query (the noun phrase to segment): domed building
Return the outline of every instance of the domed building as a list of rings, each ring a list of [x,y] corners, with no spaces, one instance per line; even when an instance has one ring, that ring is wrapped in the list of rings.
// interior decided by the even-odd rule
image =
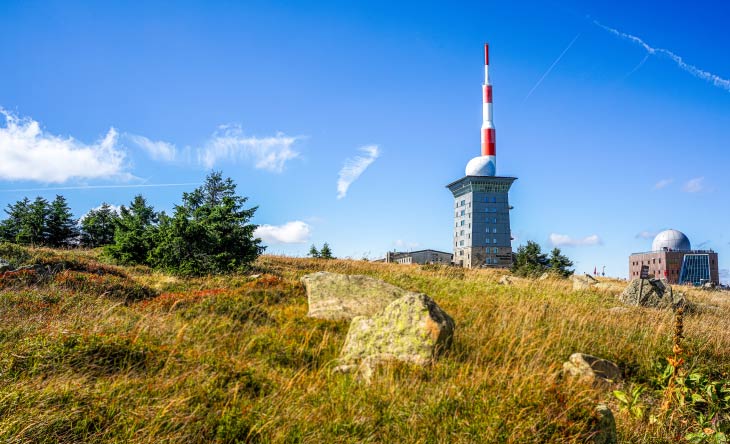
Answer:
[[[630,279],[640,278],[642,267],[648,267],[650,277],[662,278],[666,279],[671,283],[702,285],[706,283],[712,283],[719,284],[719,270],[717,253],[711,250],[692,250],[689,238],[683,232],[673,229],[667,229],[656,235],[652,243],[652,251],[640,253],[633,253],[629,259],[629,275]]]

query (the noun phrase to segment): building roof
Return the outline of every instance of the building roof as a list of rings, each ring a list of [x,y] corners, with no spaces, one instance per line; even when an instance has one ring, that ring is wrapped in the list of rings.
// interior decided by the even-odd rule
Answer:
[[[683,233],[674,229],[670,229],[661,232],[655,237],[652,243],[652,251],[670,250],[687,251],[691,250],[691,244],[689,238]]]

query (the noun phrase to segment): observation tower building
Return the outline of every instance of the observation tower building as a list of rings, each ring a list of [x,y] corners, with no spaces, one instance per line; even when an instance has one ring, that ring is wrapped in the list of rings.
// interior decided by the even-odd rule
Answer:
[[[508,193],[515,177],[496,176],[496,133],[493,121],[492,86],[489,76],[489,47],[485,44],[484,48],[485,66],[485,80],[482,86],[483,108],[483,121],[481,129],[481,155],[470,160],[467,164],[464,177],[447,185],[454,198],[454,229],[453,244],[454,248],[453,263],[467,268],[488,267],[510,267],[512,263],[510,212],[512,208],[509,204]]]

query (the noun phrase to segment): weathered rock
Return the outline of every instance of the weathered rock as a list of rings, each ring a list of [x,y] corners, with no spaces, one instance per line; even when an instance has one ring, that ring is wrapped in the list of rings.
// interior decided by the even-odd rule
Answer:
[[[573,291],[585,290],[590,288],[595,285],[598,281],[591,276],[586,274],[578,275],[573,275],[569,276],[573,284]]]
[[[4,272],[12,269],[12,268],[11,264],[7,261],[1,258],[0,259],[0,272]]]
[[[318,272],[301,277],[301,281],[305,286],[308,298],[309,308],[308,316],[320,319],[336,320],[351,319],[357,316],[371,316],[384,308],[393,301],[408,294],[416,294],[374,278],[361,275],[348,275],[325,272]]]
[[[544,280],[550,279],[551,275],[550,273],[546,272],[542,274],[537,280],[541,281]]]
[[[610,382],[614,382],[621,379],[621,371],[617,365],[610,361],[593,356],[581,353],[573,353],[563,365],[563,371],[572,376],[588,380],[595,383]]]
[[[514,278],[508,275],[504,275],[499,279],[498,283],[502,285],[513,285],[514,283]]]
[[[674,292],[666,279],[633,279],[619,296],[619,300],[628,305],[658,308],[666,308],[675,309],[679,307],[684,307],[687,303],[685,296],[679,292]]]
[[[594,444],[617,444],[618,440],[615,421],[614,417],[610,409],[604,404],[600,404],[595,407],[596,414],[598,415],[598,421],[592,434],[590,442]]]
[[[430,363],[451,345],[455,324],[451,317],[440,308],[431,298],[424,294],[411,293],[394,301],[382,310],[370,318],[360,316],[353,319],[340,355],[341,366],[336,371],[348,371],[359,368],[367,379],[374,366],[383,361],[402,361],[422,365]]]

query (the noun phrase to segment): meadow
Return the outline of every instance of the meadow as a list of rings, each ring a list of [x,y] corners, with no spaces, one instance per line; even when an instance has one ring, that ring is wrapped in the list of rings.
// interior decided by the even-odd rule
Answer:
[[[262,255],[247,273],[199,278],[180,278],[143,267],[119,267],[106,262],[98,250],[27,249],[4,244],[0,254],[23,271],[0,274],[0,442],[7,443],[368,443],[576,443],[588,440],[597,420],[593,406],[604,402],[613,410],[621,443],[717,442],[728,426],[724,389],[730,403],[730,297],[728,293],[683,289],[700,308],[684,316],[681,373],[705,378],[684,392],[668,393],[666,371],[673,351],[675,316],[673,312],[633,307],[623,311],[611,311],[625,282],[608,280],[601,290],[573,291],[568,279],[516,280],[512,286],[497,283],[507,271],[296,258]],[[332,372],[350,323],[309,319],[302,275],[320,270],[373,276],[407,289],[428,294],[457,322],[452,349],[430,367],[393,365],[382,367],[369,385],[353,375]],[[588,353],[616,362],[624,372],[625,381],[608,387],[577,382],[561,375],[562,364],[574,352]],[[622,401],[613,391],[637,395]],[[707,392],[702,401],[690,396]]]

